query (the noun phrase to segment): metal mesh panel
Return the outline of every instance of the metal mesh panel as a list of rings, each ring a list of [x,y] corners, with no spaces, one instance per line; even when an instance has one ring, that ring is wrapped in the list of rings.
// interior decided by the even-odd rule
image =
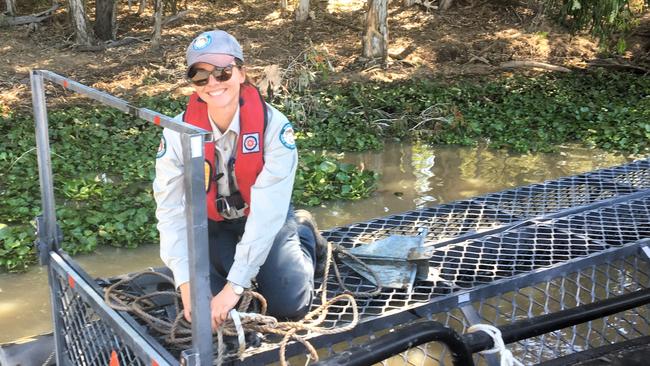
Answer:
[[[497,287],[492,297],[466,304],[479,316],[480,322],[499,326],[513,323],[517,321],[563,310],[628,293],[650,286],[650,265],[646,261],[634,255],[610,262],[603,258],[599,264],[575,262],[576,270],[514,291],[499,292]],[[650,334],[650,309],[644,306],[593,321],[524,340],[507,346],[516,358],[526,364],[534,364],[573,353]],[[445,346],[435,341],[415,347],[381,362],[382,365],[452,365],[451,356]],[[426,319],[440,322],[463,335],[472,324],[459,307],[441,307],[432,314],[424,315]],[[374,332],[368,331],[367,335],[319,349],[319,355],[324,358],[331,357],[350,347],[366,342],[387,333],[388,329]],[[488,365],[488,361],[484,356],[477,354],[474,361],[478,365]],[[293,357],[292,364],[304,364],[305,357]]]
[[[434,251],[430,263],[430,268],[438,274],[439,281],[419,281],[411,294],[403,290],[385,289],[379,297],[358,300],[359,310],[365,317],[377,316],[408,307],[418,303],[425,303],[439,296],[443,296],[465,289],[470,289],[480,285],[553,265],[601,251],[608,248],[650,237],[650,198],[641,198],[630,202],[613,205],[560,219],[550,220],[543,223],[530,223],[473,240],[441,246]],[[420,225],[426,221],[410,212],[404,215],[353,226],[346,231],[357,236],[370,235],[382,224],[383,236],[386,232],[404,234]],[[347,286],[357,291],[369,290],[373,288],[370,283],[346,267],[342,267],[342,276]],[[334,306],[334,312],[327,318],[331,326],[350,319],[345,309]],[[435,228],[449,228],[451,224],[443,220],[444,214],[429,220],[437,222],[432,226],[434,234],[444,232]],[[339,244],[350,245],[350,237],[331,234],[328,239],[339,238]],[[341,291],[335,279],[330,277],[328,281],[328,290]],[[485,223],[494,221],[471,218],[473,229],[476,223]],[[401,223],[400,227],[387,228],[389,223]],[[368,230],[360,234],[356,232],[365,224]],[[422,214],[430,214],[434,209],[422,210]],[[441,207],[436,213],[444,212],[446,207]]]
[[[394,235],[417,235],[422,227],[428,229],[426,244],[435,247],[429,266],[439,277],[434,281],[418,281],[411,294],[403,290],[384,289],[380,295],[370,299],[357,299],[362,322],[357,328],[366,329],[372,335],[378,328],[371,322],[379,318],[385,318],[444,299],[454,298],[460,292],[474,289],[536,270],[549,268],[645,238],[650,237],[650,197],[639,192],[650,187],[650,161],[646,160],[624,166],[514,189],[471,199],[386,217],[335,229],[322,233],[330,242],[349,248],[362,245]],[[515,297],[520,298],[529,291],[539,293],[539,298],[528,296],[528,304],[516,299],[512,320],[539,315],[603,298],[615,293],[617,281],[601,285],[602,279],[582,274],[581,281],[588,278],[593,284],[577,286],[571,295],[571,278],[558,278],[556,286],[562,295],[559,300],[552,296],[541,297],[545,292],[535,288],[524,289]],[[540,360],[551,348],[555,358],[561,354],[559,344],[574,352],[608,338],[591,339],[592,335],[619,317],[624,322],[632,322],[627,316],[602,319],[603,324],[561,331],[557,334],[573,334],[568,347],[565,341],[546,336],[532,342],[542,350],[535,354],[532,345],[523,345],[525,359],[535,357]],[[355,291],[373,290],[372,284],[345,266],[340,266],[342,277],[347,287]],[[333,305],[325,325],[333,328],[351,321],[351,309],[345,305]],[[436,315],[443,324],[453,323],[456,330],[463,332],[468,325],[465,317],[446,314]],[[327,283],[328,292],[337,293],[342,290],[331,275]],[[429,360],[428,345],[410,351]],[[266,344],[249,352],[250,356],[273,349],[274,345]],[[330,355],[344,345],[355,344],[353,340],[325,348]],[[490,307],[488,302],[480,310],[481,316],[490,323],[502,324],[482,314]],[[641,331],[620,325],[625,332],[638,336]],[[626,271],[623,267],[608,267],[597,271]],[[381,323],[386,328],[397,324],[388,320]],[[320,293],[316,290],[314,306],[318,306]],[[642,280],[648,280],[644,270]],[[559,308],[552,307],[554,303],[561,304]],[[648,327],[644,317],[643,326]],[[402,359],[411,360],[403,354]]]
[[[579,271],[530,287],[489,299],[476,305],[484,322],[495,325],[508,324],[520,319],[543,315],[613,297],[648,287],[650,283],[650,268],[647,261],[632,256],[611,263],[589,266]],[[650,310],[645,306],[576,326],[522,341],[510,346],[517,358],[528,363],[536,363],[592,348],[631,339],[650,334]]]
[[[55,273],[56,287],[60,296],[58,296],[60,313],[58,314],[62,322],[63,329],[58,331],[64,333],[65,355],[73,365],[109,365],[113,351],[120,365],[148,365],[144,361],[140,360],[125,342],[113,332],[110,326],[99,317],[90,304],[84,301],[75,287],[73,282]]]
[[[586,304],[646,288],[650,285],[650,265],[645,261],[632,256],[614,262],[588,266],[580,270],[528,287],[498,295],[472,304],[481,318],[481,322],[498,326],[514,323],[518,320],[534,317]],[[534,364],[569,354],[650,334],[650,310],[645,306],[579,325],[525,340],[507,346],[516,358],[526,364]],[[386,360],[381,364],[388,365],[451,365],[451,358],[448,351],[443,345],[433,342],[415,348]],[[428,319],[440,322],[463,334],[471,325],[457,307],[449,312],[432,314]],[[481,355],[475,355],[476,365],[488,364],[487,360]]]
[[[607,179],[621,186],[628,186],[637,189],[646,189],[650,188],[650,160],[646,159],[647,160],[639,160],[623,166],[600,170],[593,173],[593,175]]]

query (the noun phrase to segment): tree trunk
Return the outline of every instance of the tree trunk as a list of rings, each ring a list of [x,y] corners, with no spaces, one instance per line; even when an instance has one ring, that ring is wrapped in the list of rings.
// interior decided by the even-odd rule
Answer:
[[[404,0],[403,4],[404,4],[405,7],[410,7],[414,5],[415,5],[415,0]]]
[[[309,15],[309,0],[299,0],[299,4],[295,14],[296,14],[296,21],[301,22],[305,21],[308,19]]]
[[[6,0],[5,3],[6,1],[7,14],[10,16],[15,16],[17,12],[16,9],[16,5],[15,0]]]
[[[139,7],[137,13],[139,15],[143,13],[146,7],[146,0],[140,0]]]
[[[117,25],[118,1],[120,0],[113,0],[113,6],[111,22],[111,26],[112,34],[111,33],[112,38],[110,39],[115,40],[117,37],[117,33],[118,23]]]
[[[447,10],[452,6],[453,2],[453,0],[440,0],[439,5],[439,9],[443,11]]]
[[[76,43],[83,46],[89,46],[92,44],[93,38],[91,34],[88,30],[87,23],[87,19],[85,9],[82,0],[69,0],[70,12],[72,23],[75,29],[76,39]]]
[[[381,58],[383,63],[387,58],[388,42],[387,9],[387,0],[369,0],[369,6],[366,21],[366,29],[362,39],[363,49],[363,56],[367,58]]]
[[[151,44],[153,49],[158,49],[160,46],[161,35],[162,25],[163,1],[164,0],[155,0],[155,11],[154,30],[152,39]]]
[[[285,14],[287,12],[288,8],[288,0],[280,0],[280,10],[282,14]]]
[[[104,41],[115,39],[113,37],[114,33],[113,29],[114,23],[114,13],[116,2],[115,0],[96,0],[96,11],[94,29],[95,35],[100,39]]]

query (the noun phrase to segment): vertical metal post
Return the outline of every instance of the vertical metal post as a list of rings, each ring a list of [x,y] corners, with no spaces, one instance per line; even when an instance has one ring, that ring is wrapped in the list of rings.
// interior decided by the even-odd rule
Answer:
[[[70,365],[69,359],[65,355],[65,350],[64,327],[63,320],[61,315],[63,311],[60,300],[63,295],[60,284],[58,281],[57,276],[51,266],[48,265],[48,280],[50,284],[50,302],[54,327],[54,336],[56,363],[57,366],[61,366]]]
[[[48,123],[43,81],[43,77],[36,71],[32,71],[30,76],[35,125],[40,187],[43,213],[42,220],[43,225],[39,225],[39,238],[46,247],[38,249],[49,252],[58,248],[55,207],[49,138]],[[50,284],[50,292],[52,312],[54,323],[54,334],[57,365],[67,365],[63,354],[64,348],[63,332],[58,299],[58,286],[50,268],[48,268],[48,277]],[[41,258],[49,258],[49,255],[41,255]],[[46,262],[41,264],[50,264]]]
[[[32,100],[34,113],[36,137],[40,184],[44,224],[42,230],[46,231],[40,236],[46,239],[51,251],[60,244],[56,241],[56,220],[52,171],[48,127],[47,113],[43,83],[43,78],[37,71],[33,71],[30,75],[32,94]]]
[[[211,292],[209,278],[209,257],[207,223],[207,214],[204,173],[204,136],[199,134],[191,134],[181,133],[181,142],[185,172],[184,176],[185,190],[185,211],[187,219],[188,248],[192,315],[192,333],[194,356],[186,360],[188,364],[196,364],[196,355],[198,355],[198,364],[207,366],[212,364],[213,354],[210,309]]]

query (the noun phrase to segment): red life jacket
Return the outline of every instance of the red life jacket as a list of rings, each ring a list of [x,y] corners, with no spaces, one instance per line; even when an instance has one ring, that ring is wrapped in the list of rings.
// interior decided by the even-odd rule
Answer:
[[[267,122],[267,107],[259,91],[253,86],[246,84],[241,84],[240,95],[240,108],[239,112],[240,124],[240,132],[236,144],[234,171],[235,178],[241,195],[248,207],[244,212],[248,216],[250,209],[251,188],[264,165],[263,155],[264,151],[264,133]],[[225,220],[217,209],[216,199],[218,195],[217,188],[217,179],[215,169],[215,142],[207,142],[204,146],[207,204],[208,218],[215,221]],[[183,121],[212,132],[212,127],[208,117],[207,104],[199,98],[196,92],[191,95],[183,117]],[[229,179],[231,172],[223,172],[225,179]]]

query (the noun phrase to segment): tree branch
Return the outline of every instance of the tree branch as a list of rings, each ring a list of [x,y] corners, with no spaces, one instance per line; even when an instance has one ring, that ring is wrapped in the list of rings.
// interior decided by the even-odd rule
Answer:
[[[548,70],[552,71],[565,72],[570,72],[570,70],[564,67],[550,64],[541,62],[528,60],[522,61],[512,61],[501,63],[499,66],[506,69],[521,68],[539,68]]]
[[[164,27],[173,22],[177,21],[185,16],[189,13],[189,10],[185,10],[180,12],[175,15],[170,16],[166,18],[162,21],[162,26]]]
[[[4,18],[0,16],[0,26],[6,25],[11,26],[22,25],[41,22],[46,19],[51,17],[55,11],[59,8],[59,4],[55,2],[51,8],[40,13],[24,16],[10,17]]]

